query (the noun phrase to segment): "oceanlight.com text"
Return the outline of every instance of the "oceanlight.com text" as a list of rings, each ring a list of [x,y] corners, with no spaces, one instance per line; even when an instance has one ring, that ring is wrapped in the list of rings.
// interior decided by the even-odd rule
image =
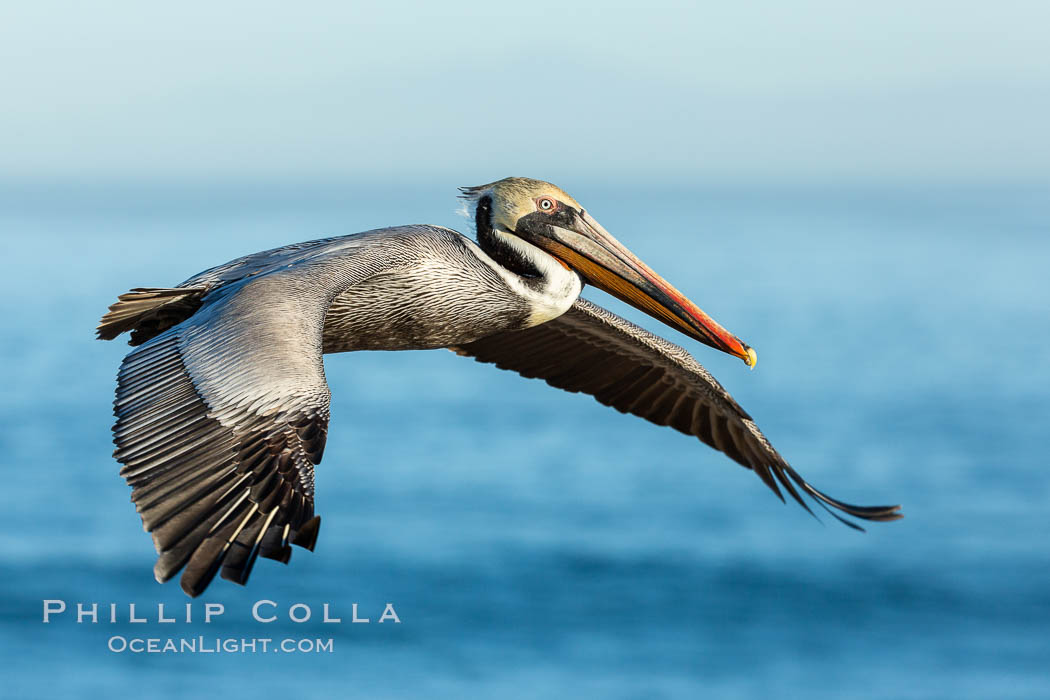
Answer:
[[[286,638],[282,639],[264,638],[221,638],[217,637],[153,638],[129,637],[114,634],[107,642],[108,651],[115,653],[179,654],[188,653],[220,654],[269,653],[334,653],[334,639]]]

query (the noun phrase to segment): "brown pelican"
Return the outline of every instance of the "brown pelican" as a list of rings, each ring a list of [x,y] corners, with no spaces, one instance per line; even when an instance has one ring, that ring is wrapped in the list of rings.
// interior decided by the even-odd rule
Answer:
[[[313,550],[321,519],[314,515],[314,466],[321,461],[328,426],[330,397],[321,355],[356,350],[448,349],[569,391],[588,393],[604,404],[695,436],[754,472],[782,499],[781,487],[809,512],[800,490],[848,525],[831,508],[868,521],[887,521],[901,517],[898,506],[862,507],[841,502],[812,487],[780,456],[744,410],[687,351],[578,296],[586,282],[595,285],[688,336],[755,366],[756,354],[632,254],[570,196],[549,182],[511,177],[491,184],[461,189],[475,216],[477,243],[450,229],[426,225],[401,226],[292,245],[239,258],[191,277],[175,288],[135,288],[112,305],[97,329],[98,338],[111,339],[128,330],[133,350],[120,366],[115,402],[114,453],[159,556],[153,573],[163,583],[182,569],[181,586],[190,596],[200,595],[216,574],[243,585],[258,555],[288,562],[292,543]]]

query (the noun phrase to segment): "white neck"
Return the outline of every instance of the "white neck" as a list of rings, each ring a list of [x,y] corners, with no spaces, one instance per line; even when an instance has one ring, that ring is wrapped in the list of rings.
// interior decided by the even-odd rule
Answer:
[[[491,232],[501,243],[519,255],[540,273],[535,277],[522,277],[483,254],[483,259],[490,264],[511,289],[528,302],[532,310],[527,325],[533,327],[563,315],[579,296],[582,290],[581,278],[548,253],[513,234],[496,228]]]

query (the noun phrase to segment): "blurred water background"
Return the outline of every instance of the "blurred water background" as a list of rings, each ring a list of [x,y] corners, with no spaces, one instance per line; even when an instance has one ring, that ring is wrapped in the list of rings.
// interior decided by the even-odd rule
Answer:
[[[1048,460],[1050,309],[1050,8],[1043,2],[653,2],[338,2],[55,3],[0,3],[0,474],[0,659],[0,697],[186,697],[547,698],[1050,698],[1050,472]],[[776,500],[756,477],[694,439],[444,351],[334,355],[325,361],[333,398],[330,438],[317,477],[317,511],[325,517],[316,553],[297,550],[289,567],[261,560],[247,589],[217,580],[186,625],[157,623],[156,605],[182,606],[184,594],[152,579],[153,552],[110,452],[111,401],[124,345],[92,339],[105,308],[130,287],[174,285],[202,269],[276,245],[419,221],[464,229],[454,189],[511,175],[551,179],[576,197],[618,238],[759,353],[757,370],[678,336],[739,400],[788,460],[816,486],[851,503],[903,503],[906,519],[859,533]],[[331,654],[136,654],[106,650],[110,637],[334,639]],[[76,624],[72,612],[42,625],[43,599],[120,605],[120,624]],[[590,288],[585,295],[668,337],[674,333]],[[253,622],[252,602],[278,601],[279,622]],[[204,602],[226,604],[222,618],[202,625]],[[310,604],[311,622],[289,622],[289,605]],[[403,622],[376,623],[388,601]],[[344,624],[319,623],[324,602]],[[130,602],[152,622],[128,623]],[[353,603],[371,624],[350,624]]]
[[[1046,417],[1050,415],[1048,191],[1037,186],[986,187],[606,186],[561,182],[624,243],[760,352],[757,370],[679,337],[727,386],[803,476],[835,496],[858,503],[902,502],[907,518],[860,534],[777,502],[756,477],[695,440],[445,351],[343,354],[325,358],[333,399],[330,440],[317,476],[317,509],[325,519],[316,553],[296,550],[289,567],[262,559],[246,589],[218,580],[202,599],[225,604],[227,613],[211,625],[157,624],[156,603],[182,608],[182,592],[152,579],[153,552],[110,455],[111,400],[116,369],[127,346],[93,340],[92,328],[116,294],[138,285],[171,285],[210,265],[275,245],[396,223],[432,222],[463,229],[452,181],[397,188],[334,182],[291,185],[8,187],[0,202],[5,257],[0,442],[5,477],[1,646],[9,697],[104,697],[130,687],[141,698],[283,696],[304,692],[373,697],[1048,697],[1050,590]],[[119,654],[106,651],[110,636],[199,636],[334,638],[333,654]],[[42,625],[42,599],[121,604],[121,624],[75,624],[70,613]],[[279,602],[280,622],[253,623],[249,606],[259,598]],[[668,336],[668,331],[589,287],[584,294]],[[313,606],[314,620],[293,625],[285,613],[295,601]],[[386,602],[393,602],[402,624],[375,623]],[[150,613],[149,624],[126,623],[129,602]],[[326,601],[344,625],[318,623]],[[372,624],[348,624],[353,602]]]

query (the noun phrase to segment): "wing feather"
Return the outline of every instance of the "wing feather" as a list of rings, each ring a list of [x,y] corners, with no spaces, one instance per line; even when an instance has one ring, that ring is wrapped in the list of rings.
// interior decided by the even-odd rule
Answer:
[[[351,241],[334,243],[329,268],[318,257],[297,259],[302,265],[282,265],[221,286],[200,299],[192,315],[147,340],[126,356],[118,375],[113,434],[121,473],[132,488],[132,499],[158,551],[155,578],[164,582],[182,571],[181,586],[191,596],[199,595],[216,575],[244,584],[258,556],[288,562],[291,544],[313,549],[321,520],[314,513],[314,466],[321,461],[326,440],[330,394],[323,373],[322,338],[325,313],[332,298],[367,273],[345,264],[345,258],[367,248]],[[107,327],[114,331],[149,304],[179,298],[175,290],[149,291],[122,301],[121,316]]]
[[[858,526],[832,512],[831,508],[864,520],[885,521],[901,518],[899,506],[856,506],[833,499],[810,485],[783,459],[737,402],[687,351],[582,298],[562,316],[533,328],[501,333],[453,348],[457,353],[532,378],[541,378],[556,388],[593,395],[601,403],[696,437],[754,472],[783,501],[782,489],[812,514],[800,491],[809,495],[827,511],[853,528]]]
[[[132,499],[159,553],[154,575],[163,582],[183,569],[182,588],[190,595],[199,595],[221,569],[224,577],[244,584],[260,551],[267,532],[274,531],[271,539],[282,541],[302,530],[313,517],[313,465],[320,461],[326,434],[328,389],[300,398],[280,415],[258,416],[249,407],[235,411],[225,407],[222,420],[196,388],[181,347],[187,329],[177,325],[131,353],[120,370],[115,408],[115,456],[123,465],[122,474],[133,488]]]

